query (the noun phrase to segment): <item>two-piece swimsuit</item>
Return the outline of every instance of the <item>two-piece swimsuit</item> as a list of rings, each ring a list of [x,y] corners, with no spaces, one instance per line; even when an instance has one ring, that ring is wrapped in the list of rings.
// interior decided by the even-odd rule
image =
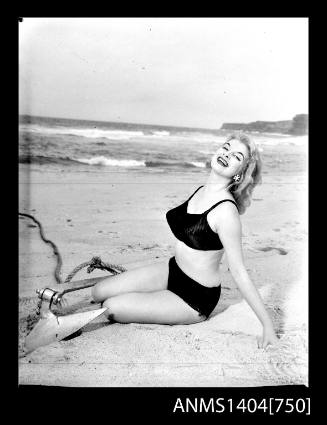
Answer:
[[[201,214],[193,214],[187,212],[188,202],[202,186],[200,186],[184,203],[168,211],[166,215],[167,221],[175,237],[191,248],[202,251],[217,250],[224,249],[218,235],[210,227],[207,220],[208,213],[221,203],[228,201],[237,205],[232,199],[224,199],[218,202]],[[181,270],[176,261],[174,256],[169,261],[168,289],[183,299],[189,305],[198,312],[200,316],[208,317],[214,309],[219,301],[221,290],[221,285],[210,287],[201,284],[191,278]]]

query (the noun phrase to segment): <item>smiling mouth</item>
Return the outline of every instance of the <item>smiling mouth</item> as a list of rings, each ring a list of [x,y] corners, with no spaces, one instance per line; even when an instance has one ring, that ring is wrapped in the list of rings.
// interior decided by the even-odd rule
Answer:
[[[225,167],[229,166],[228,165],[227,161],[222,158],[223,157],[218,157],[217,160],[217,162],[224,166]]]

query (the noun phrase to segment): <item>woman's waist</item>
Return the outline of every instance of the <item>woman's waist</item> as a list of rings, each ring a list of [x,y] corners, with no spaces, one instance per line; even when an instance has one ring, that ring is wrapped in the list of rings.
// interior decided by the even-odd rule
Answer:
[[[176,244],[175,255],[176,263],[184,273],[194,280],[203,285],[210,287],[219,285],[219,274],[220,264],[223,252],[224,251],[211,251],[213,252],[194,250],[188,247],[183,242],[179,242]]]

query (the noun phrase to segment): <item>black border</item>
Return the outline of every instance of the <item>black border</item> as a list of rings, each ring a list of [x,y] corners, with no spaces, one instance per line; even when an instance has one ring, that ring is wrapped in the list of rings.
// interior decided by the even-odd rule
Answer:
[[[87,409],[94,419],[98,419],[111,421],[114,416],[120,419],[130,416],[134,419],[141,418],[155,417],[159,419],[170,418],[184,418],[195,417],[200,418],[209,417],[217,419],[221,417],[268,417],[295,416],[300,417],[312,415],[312,410],[316,407],[313,402],[310,389],[302,385],[288,386],[210,388],[173,387],[159,388],[142,387],[134,388],[90,388],[35,386],[28,386],[22,385],[19,389],[19,405],[24,409],[28,409],[34,403],[36,416],[41,417],[42,412],[46,413],[52,411],[54,416],[59,404],[58,413],[61,417],[67,411],[74,415],[82,412],[83,417]],[[270,397],[274,400],[272,409],[267,408],[266,413],[261,409],[251,412],[254,401],[250,402],[250,411],[243,411],[237,408],[238,403],[244,398],[246,406],[250,399],[255,399],[258,405],[265,398],[268,407]],[[187,397],[194,405],[196,398],[200,407],[200,398],[208,407],[210,399],[213,399],[214,409],[203,410],[186,409],[186,401]],[[298,399],[306,400],[305,409],[303,413],[296,412],[286,413],[289,408],[285,404],[287,398],[294,407]],[[279,404],[279,399],[284,399],[281,410],[277,411]],[[184,409],[179,408],[178,399],[181,399]],[[306,398],[311,398],[309,403]]]
[[[29,412],[34,415],[30,419],[42,420],[42,414],[46,415],[43,420],[52,416],[58,420],[68,413],[77,418],[80,414],[85,418],[89,415],[95,420],[112,420],[114,416],[120,419],[131,415],[132,419],[152,417],[160,418],[187,417],[194,416],[198,418],[211,417],[217,419],[223,416],[252,417],[257,416],[264,417],[271,416],[259,411],[255,413],[244,413],[240,411],[217,413],[202,412],[194,413],[173,412],[177,398],[202,398],[206,400],[221,398],[237,400],[255,398],[258,402],[263,398],[289,398],[296,399],[309,397],[311,401],[311,417],[315,414],[320,407],[316,401],[318,378],[315,374],[312,354],[315,350],[313,337],[314,321],[313,297],[314,291],[309,284],[309,387],[299,385],[283,386],[206,388],[177,387],[97,388],[62,387],[48,386],[31,386],[18,384],[18,354],[17,350],[18,330],[18,313],[16,316],[16,335],[13,331],[9,337],[13,337],[13,354],[9,356],[14,365],[13,369],[16,373],[11,373],[11,383],[10,388],[14,389],[16,402],[24,416]],[[14,109],[11,114],[12,123],[11,128],[15,128],[17,132],[11,131],[10,135],[11,139],[16,135],[17,144],[10,146],[15,163],[10,170],[13,174],[9,181],[18,187],[18,31],[18,25],[23,24],[23,17],[38,17],[37,14],[17,14],[14,18],[14,23],[11,27],[11,39],[14,45],[13,64],[17,65],[10,76],[15,79],[10,88],[10,97],[15,99],[14,104]],[[16,239],[17,253],[18,253],[18,231],[17,224],[18,196],[14,196],[9,205],[13,210],[8,221],[11,231],[11,237]],[[264,14],[258,17],[297,17],[309,18],[309,38],[310,64],[313,56],[313,20],[309,13],[300,14],[296,16],[295,10],[290,16],[284,15],[267,16]],[[12,283],[13,277],[17,277],[18,283],[18,254],[10,271],[10,296],[15,297],[18,312],[18,286]],[[314,260],[309,249],[309,282],[313,282],[313,266]],[[194,15],[188,16],[175,14],[170,17],[233,17],[228,14],[221,16]],[[96,17],[100,15],[75,16],[65,12],[64,16],[51,16],[44,14],[39,17]],[[313,113],[309,116],[310,140],[314,137]],[[145,13],[132,16],[115,15],[108,14],[107,17],[147,17]],[[309,207],[309,232],[311,236],[313,226],[312,215]],[[313,168],[309,142],[309,176],[311,176]],[[11,302],[6,317],[13,317],[13,302]],[[316,185],[311,184],[309,191],[309,200],[313,198],[312,191]],[[293,416],[297,413],[287,414],[281,412],[273,416]],[[312,109],[312,97],[309,92],[309,105]],[[169,17],[165,13],[158,17]],[[256,17],[252,15],[237,17]],[[152,13],[148,17],[156,17]],[[12,219],[14,224],[9,224]],[[313,180],[309,178],[309,184]]]

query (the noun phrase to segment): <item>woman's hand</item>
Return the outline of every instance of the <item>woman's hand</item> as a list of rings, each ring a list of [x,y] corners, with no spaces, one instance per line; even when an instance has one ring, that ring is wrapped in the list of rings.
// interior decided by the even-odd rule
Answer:
[[[280,341],[279,340],[272,326],[268,325],[266,326],[264,326],[263,331],[262,337],[258,340],[258,348],[262,348],[265,349],[270,343],[270,345],[274,345],[278,343]]]

